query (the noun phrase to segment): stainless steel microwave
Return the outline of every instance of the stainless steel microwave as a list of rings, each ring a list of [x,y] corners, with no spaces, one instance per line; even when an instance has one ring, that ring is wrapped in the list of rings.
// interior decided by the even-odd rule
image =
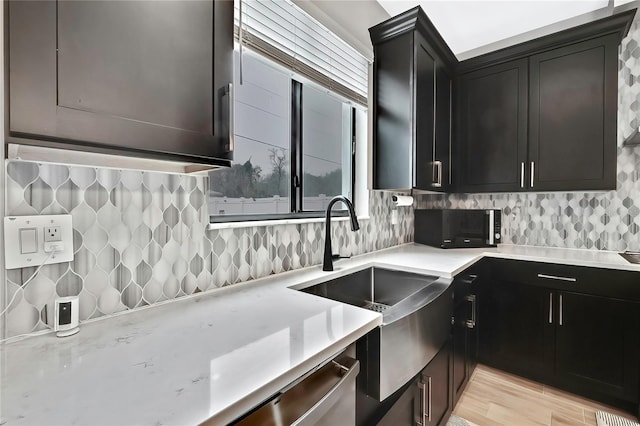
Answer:
[[[495,246],[501,242],[501,210],[432,209],[426,210],[420,209],[415,211],[415,242],[442,248],[487,247]]]

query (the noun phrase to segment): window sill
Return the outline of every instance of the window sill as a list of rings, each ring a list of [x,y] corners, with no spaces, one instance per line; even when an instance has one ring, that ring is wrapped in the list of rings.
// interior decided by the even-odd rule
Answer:
[[[299,224],[318,223],[326,221],[324,217],[318,217],[314,218],[286,219],[251,221],[230,222],[210,223],[208,224],[206,229],[208,230],[231,229],[264,226],[276,226],[294,224]],[[340,217],[332,217],[332,222],[340,222],[349,220],[349,216],[344,216]],[[358,221],[369,220],[370,216],[358,216]]]

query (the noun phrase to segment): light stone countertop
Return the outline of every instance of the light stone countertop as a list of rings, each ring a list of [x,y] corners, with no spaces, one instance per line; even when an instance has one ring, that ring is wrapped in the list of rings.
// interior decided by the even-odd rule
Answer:
[[[381,314],[289,289],[310,285],[372,266],[377,266],[448,277],[452,277],[485,256],[639,271],[640,265],[631,265],[616,253],[610,252],[501,245],[497,248],[443,250],[421,245],[409,244],[335,262],[335,272],[324,272],[317,266],[276,275],[113,317],[85,323],[77,335],[60,339],[50,334],[0,344],[0,425],[45,425],[70,424],[85,425],[144,424],[148,425],[197,424],[209,419],[221,424],[233,420],[382,323]]]

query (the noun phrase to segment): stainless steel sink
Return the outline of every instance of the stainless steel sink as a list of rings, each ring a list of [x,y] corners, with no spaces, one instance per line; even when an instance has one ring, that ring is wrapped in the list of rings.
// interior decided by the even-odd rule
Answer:
[[[356,346],[357,357],[363,366],[360,380],[367,394],[381,401],[400,388],[423,369],[445,343],[448,338],[453,311],[451,279],[379,268],[370,268],[308,287],[298,289],[304,292],[379,312],[383,315],[383,325],[358,341]]]
[[[387,324],[402,317],[409,310],[416,310],[416,305],[428,303],[442,293],[451,282],[447,280],[441,281],[438,276],[421,275],[379,268],[370,268],[309,287],[300,289],[301,291],[383,313],[383,323]]]

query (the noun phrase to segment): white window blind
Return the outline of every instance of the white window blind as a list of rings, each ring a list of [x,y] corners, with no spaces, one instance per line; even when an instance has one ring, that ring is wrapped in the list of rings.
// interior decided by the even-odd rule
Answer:
[[[239,6],[242,5],[242,40],[243,44],[257,51],[351,100],[366,106],[368,85],[368,60],[312,17],[288,0],[236,0],[235,4],[236,36],[238,36],[239,20]]]

